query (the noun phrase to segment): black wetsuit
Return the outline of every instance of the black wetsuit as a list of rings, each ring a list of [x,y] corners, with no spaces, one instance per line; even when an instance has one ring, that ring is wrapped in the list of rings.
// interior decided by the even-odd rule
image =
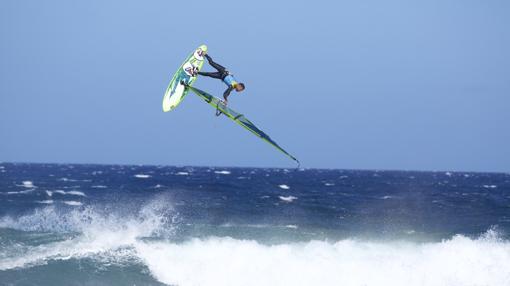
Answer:
[[[205,56],[207,59],[210,65],[218,71],[216,72],[198,72],[199,75],[206,76],[219,79],[223,81],[228,74],[229,76],[229,72],[226,68],[215,62],[212,59],[207,53]],[[225,91],[223,95],[223,96],[226,102],[228,96],[229,96],[234,87],[233,86],[229,86]]]

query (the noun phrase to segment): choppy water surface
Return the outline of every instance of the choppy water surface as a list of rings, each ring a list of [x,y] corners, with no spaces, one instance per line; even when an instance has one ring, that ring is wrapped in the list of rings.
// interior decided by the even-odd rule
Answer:
[[[317,170],[100,165],[14,164],[2,163],[0,167],[0,285],[361,285],[510,285],[510,175],[481,173]]]

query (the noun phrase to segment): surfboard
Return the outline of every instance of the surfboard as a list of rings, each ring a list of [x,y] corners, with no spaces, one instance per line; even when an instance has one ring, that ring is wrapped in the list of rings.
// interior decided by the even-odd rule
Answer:
[[[167,88],[163,98],[162,107],[164,112],[170,111],[176,108],[183,100],[187,94],[189,90],[180,82],[182,81],[190,87],[196,79],[196,76],[193,76],[193,72],[200,71],[204,63],[204,56],[207,51],[207,45],[202,45],[191,53],[173,76]]]

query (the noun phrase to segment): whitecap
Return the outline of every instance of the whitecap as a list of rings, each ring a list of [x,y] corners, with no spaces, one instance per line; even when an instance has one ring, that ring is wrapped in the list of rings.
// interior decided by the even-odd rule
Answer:
[[[67,177],[62,177],[64,178],[57,179],[57,181],[72,182],[77,182],[78,180],[66,178]]]
[[[228,175],[232,173],[231,172],[226,170],[223,170],[219,171],[214,171],[215,175],[216,174]]]
[[[279,196],[279,198],[283,201],[287,202],[291,202],[299,198],[295,197],[296,196]]]
[[[7,192],[8,195],[19,194],[25,194],[33,192],[36,189],[27,189],[29,190],[19,191],[11,191]]]
[[[328,186],[335,186],[335,184],[333,183],[326,183],[323,185]]]
[[[51,200],[43,200],[41,201],[37,201],[37,203],[44,204],[51,204],[55,201]]]
[[[107,186],[103,185],[95,185],[91,186],[91,188],[107,188]]]
[[[73,185],[71,186],[64,186],[61,188],[68,189],[78,189],[82,187],[79,185]]]
[[[348,239],[333,242],[325,241],[313,241],[265,245],[254,240],[240,240],[228,237],[218,238],[191,239],[183,242],[138,242],[134,244],[137,256],[144,262],[153,277],[163,283],[170,285],[317,285],[392,285],[396,286],[421,285],[507,285],[510,274],[510,243],[490,238],[471,239],[460,235],[439,242],[419,243],[395,241],[385,242],[370,242]]]
[[[63,203],[67,205],[74,206],[80,206],[84,204],[78,201],[64,201]]]
[[[69,191],[64,194],[66,194],[70,195],[83,196],[85,197],[86,196],[85,193],[78,191]]]
[[[139,178],[145,178],[143,179],[151,177],[150,175],[144,174],[138,174],[134,175],[134,177]]]
[[[289,186],[284,184],[281,184],[277,186],[280,188],[286,190],[290,189],[290,187]]]
[[[85,197],[86,196],[85,193],[84,193],[80,191],[66,191],[68,192],[61,190],[55,190],[53,191],[47,191],[45,192],[49,195],[48,196],[52,197],[53,194],[69,195],[81,196]]]
[[[497,187],[497,185],[483,185],[483,188],[492,189],[498,188]]]
[[[26,188],[35,188],[35,186],[34,186],[32,181],[23,181],[21,186],[25,187]]]
[[[186,176],[190,175],[189,174],[188,172],[184,172],[180,171],[180,172],[175,173],[175,175]]]
[[[102,265],[108,265],[112,263],[122,263],[125,259],[130,261],[137,256],[133,249],[135,244],[144,242],[136,239],[140,237],[148,237],[156,231],[167,231],[163,226],[167,221],[161,212],[166,212],[168,208],[168,203],[157,200],[147,204],[138,214],[118,216],[114,214],[104,214],[90,207],[69,208],[64,211],[53,204],[40,208],[35,209],[33,213],[17,217],[4,216],[0,218],[0,227],[28,231],[74,232],[78,234],[71,236],[67,236],[64,240],[44,242],[40,245],[35,246],[14,244],[8,255],[0,259],[0,274],[3,270],[29,268],[61,260],[90,258]],[[81,203],[68,201],[63,203],[74,206]]]

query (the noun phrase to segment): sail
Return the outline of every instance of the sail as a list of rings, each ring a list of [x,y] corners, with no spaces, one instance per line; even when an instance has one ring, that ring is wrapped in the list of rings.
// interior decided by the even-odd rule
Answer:
[[[286,155],[293,160],[297,162],[299,167],[299,160],[290,154],[282,148],[265,133],[257,127],[249,120],[243,115],[226,106],[221,100],[201,90],[193,87],[187,87],[192,91],[212,106],[220,111],[229,118],[246,129],[250,131],[254,134],[274,147]]]

